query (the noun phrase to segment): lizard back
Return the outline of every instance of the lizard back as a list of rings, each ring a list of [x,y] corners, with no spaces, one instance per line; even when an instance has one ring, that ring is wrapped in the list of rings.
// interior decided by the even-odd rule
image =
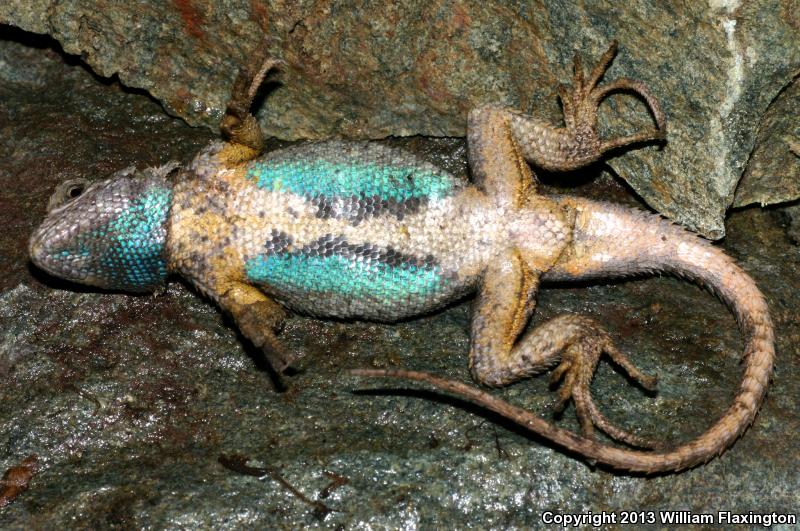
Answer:
[[[178,270],[203,288],[211,271],[239,271],[237,275],[295,311],[318,316],[394,320],[437,308],[465,294],[474,284],[474,275],[463,275],[463,263],[454,263],[453,256],[465,257],[471,253],[467,227],[452,224],[452,220],[463,216],[465,181],[408,153],[372,143],[334,141],[308,144],[276,151],[236,168],[197,172],[201,177],[176,185],[170,233],[170,249],[174,262],[187,264]],[[462,253],[452,252],[462,245]]]

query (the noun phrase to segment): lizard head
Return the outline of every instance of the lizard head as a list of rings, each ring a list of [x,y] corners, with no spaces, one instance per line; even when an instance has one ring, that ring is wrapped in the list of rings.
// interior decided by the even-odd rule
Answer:
[[[31,259],[35,265],[53,275],[71,281],[107,289],[133,291],[152,291],[164,284],[167,274],[166,247],[166,226],[172,198],[172,186],[166,179],[167,174],[178,167],[177,163],[169,163],[165,166],[139,171],[132,167],[122,170],[109,179],[92,183],[82,180],[67,181],[57,188],[50,200],[46,218],[30,239],[29,250]]]

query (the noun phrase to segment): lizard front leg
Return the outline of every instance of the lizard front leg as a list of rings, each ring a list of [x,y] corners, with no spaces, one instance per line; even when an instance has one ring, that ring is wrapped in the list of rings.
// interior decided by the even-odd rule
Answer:
[[[599,160],[608,151],[634,144],[664,140],[666,136],[666,125],[664,116],[656,100],[642,81],[622,78],[601,86],[597,85],[616,54],[617,43],[613,42],[586,79],[579,57],[575,55],[572,91],[561,85],[559,89],[559,96],[562,103],[565,127],[557,127],[517,111],[507,110],[514,139],[519,143],[520,149],[526,160],[548,171],[568,171],[577,169]],[[597,109],[602,100],[612,93],[622,91],[634,92],[645,100],[658,126],[652,130],[608,140],[601,139],[597,130]]]
[[[259,62],[245,67],[238,74],[220,126],[221,131],[226,142],[219,156],[220,160],[229,165],[245,162],[253,159],[260,155],[264,147],[263,134],[257,121],[250,111],[254,99],[259,87],[268,73],[277,66],[282,65],[282,61],[266,56],[266,46],[262,45],[252,55],[263,59]]]
[[[237,281],[229,281],[218,286],[219,292],[212,295],[222,309],[232,317],[240,332],[255,346],[261,350],[275,372],[279,374],[291,366],[294,356],[285,349],[276,336],[275,332],[281,328],[286,317],[286,311],[282,306],[251,285]]]
[[[489,386],[502,386],[546,370],[561,362],[553,373],[553,381],[564,378],[555,411],[561,411],[570,399],[574,402],[583,433],[591,438],[595,426],[617,440],[639,447],[653,447],[653,443],[613,425],[599,411],[591,397],[590,385],[601,354],[605,352],[633,379],[647,389],[654,389],[657,380],[640,372],[624,354],[617,350],[609,336],[598,323],[584,316],[566,314],[558,316],[524,334],[517,340],[534,308],[539,275],[525,264],[519,252],[501,258],[486,271],[473,309],[470,354],[470,366],[474,379]]]

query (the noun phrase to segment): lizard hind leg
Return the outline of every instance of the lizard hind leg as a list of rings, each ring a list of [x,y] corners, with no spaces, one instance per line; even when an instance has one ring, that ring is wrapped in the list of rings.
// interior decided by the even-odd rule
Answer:
[[[483,359],[487,353],[473,348],[471,355],[473,376],[480,382],[494,387],[508,384],[525,377],[542,372],[558,363],[551,376],[551,383],[562,381],[554,408],[556,413],[560,413],[569,401],[573,400],[583,436],[593,439],[595,426],[614,439],[632,446],[647,448],[657,448],[657,443],[629,432],[613,424],[600,413],[591,396],[591,383],[601,355],[605,353],[627,373],[629,377],[646,389],[655,390],[657,379],[640,372],[625,355],[617,350],[607,333],[596,321],[580,315],[564,314],[545,322],[524,335],[509,351],[494,351],[489,360]],[[474,343],[482,343],[479,337]]]
[[[553,373],[553,380],[564,378],[555,409],[558,413],[570,399],[575,403],[576,411],[584,436],[592,438],[595,426],[616,440],[638,447],[655,447],[651,442],[614,425],[601,414],[592,399],[590,385],[601,354],[605,352],[635,381],[647,389],[655,389],[656,379],[640,372],[627,357],[616,348],[606,331],[595,321],[583,316],[567,314],[556,317],[519,336],[533,311],[535,290],[538,286],[538,276],[528,269],[519,255],[512,255],[503,260],[503,267],[490,267],[486,272],[473,310],[470,352],[470,366],[473,376],[478,382],[494,387],[503,386],[558,365]]]
[[[587,77],[576,53],[571,89],[561,84],[558,90],[562,105],[565,128],[556,127],[516,111],[510,111],[512,132],[526,160],[550,171],[572,171],[597,161],[608,151],[634,144],[664,140],[666,136],[666,120],[656,99],[643,82],[628,78],[621,78],[603,85],[598,85],[616,54],[617,44],[614,40]],[[645,101],[656,122],[656,127],[651,130],[608,140],[601,139],[598,130],[598,106],[608,95],[622,91],[634,93]]]
[[[623,430],[612,423],[599,411],[592,398],[590,386],[601,355],[605,352],[632,379],[646,389],[652,391],[656,389],[657,378],[644,374],[636,368],[626,355],[617,349],[607,332],[595,321],[584,316],[565,314],[553,319],[543,325],[554,330],[552,332],[543,330],[545,336],[549,336],[546,342],[562,352],[561,362],[551,374],[551,384],[562,382],[554,409],[555,413],[561,413],[570,399],[574,402],[577,416],[584,436],[592,439],[595,426],[614,439],[632,446],[644,448],[658,448],[658,443]],[[558,336],[555,341],[552,336]]]

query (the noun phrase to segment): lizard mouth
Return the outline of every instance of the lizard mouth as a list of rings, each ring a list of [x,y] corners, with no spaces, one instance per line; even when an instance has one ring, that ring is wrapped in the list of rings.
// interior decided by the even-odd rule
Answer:
[[[59,266],[63,259],[68,256],[66,251],[60,252],[55,248],[51,239],[53,231],[49,229],[53,228],[43,224],[30,239],[29,246],[29,255],[32,262],[36,267],[54,276],[65,276],[63,268]],[[58,260],[59,255],[62,255],[62,260]]]
[[[46,243],[49,230],[45,223],[43,223],[30,238],[28,248],[30,258],[35,266],[48,272],[49,273],[53,272],[49,270],[47,258],[49,247]]]
[[[85,252],[79,252],[74,243],[75,237],[82,229],[80,223],[71,223],[68,216],[63,218],[60,214],[64,209],[68,209],[72,205],[68,204],[62,206],[50,213],[29,239],[28,250],[31,261],[36,267],[52,275],[74,281],[85,281],[81,272],[87,271],[86,265],[89,258]]]

